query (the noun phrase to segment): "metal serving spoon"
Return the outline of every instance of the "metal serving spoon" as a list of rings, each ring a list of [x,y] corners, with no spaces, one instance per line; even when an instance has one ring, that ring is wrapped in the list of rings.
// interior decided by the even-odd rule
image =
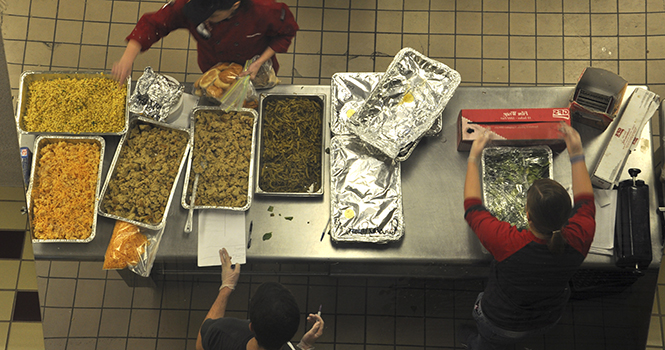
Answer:
[[[199,178],[200,174],[205,171],[207,165],[207,161],[204,159],[200,161],[201,169],[202,170],[198,171],[194,170],[196,174],[194,180],[190,202],[190,207],[187,219],[184,230],[185,233],[191,233],[193,225],[193,218],[194,204],[196,199],[196,195]]]

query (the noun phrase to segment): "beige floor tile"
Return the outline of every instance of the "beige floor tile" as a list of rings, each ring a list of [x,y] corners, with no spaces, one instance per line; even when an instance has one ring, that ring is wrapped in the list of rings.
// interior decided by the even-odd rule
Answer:
[[[477,12],[457,12],[456,17],[456,34],[482,34],[482,17],[481,13]]]
[[[50,42],[54,40],[55,20],[53,19],[37,18],[31,17],[29,23],[29,31],[27,36],[28,40],[37,41],[41,41]]]
[[[44,350],[44,338],[42,324],[43,323],[12,322],[9,334],[8,349],[19,349]]]
[[[541,0],[537,0],[536,3],[536,10],[539,12],[562,12],[563,8],[563,5],[561,1]]]
[[[327,0],[326,3],[326,8],[342,8],[346,9],[349,8],[350,4],[349,0]],[[289,3],[285,2],[283,2],[287,4]]]
[[[614,59],[618,59],[618,41],[616,37],[592,37],[591,43],[592,47],[591,57],[593,60]]]
[[[428,45],[428,35],[424,34],[404,34],[402,39],[405,47],[410,47],[421,53],[426,56],[429,56]],[[375,71],[382,71],[384,70],[379,70],[375,67]]]
[[[13,64],[17,64],[19,65],[23,62],[26,43],[27,42],[21,41],[4,40],[4,45],[5,57],[8,63]],[[11,83],[12,88],[18,88],[18,84],[13,84],[18,81],[17,77],[13,74],[10,74],[10,79],[17,81]]]
[[[428,25],[429,17],[428,12],[412,11],[414,12],[408,11],[410,12],[404,12],[403,29],[403,33],[427,33],[428,29]]]
[[[510,35],[535,35],[535,14],[523,13],[510,13]]]
[[[84,17],[85,3],[78,0],[59,0],[58,13],[58,18],[77,20],[83,20]]]
[[[321,32],[317,31],[299,31],[295,39],[294,40],[294,44],[296,53],[321,53]],[[363,36],[372,35],[374,34],[351,34],[357,36]],[[373,44],[372,49],[373,51]]]
[[[19,16],[15,16],[5,15],[2,22],[2,31],[3,39],[5,40],[9,39],[26,40],[27,36],[28,21],[28,17]]]
[[[509,60],[483,60],[483,73],[482,80],[484,84],[486,82],[491,83],[504,83],[508,82],[508,74]]]
[[[23,0],[5,0],[6,8],[5,13],[11,15],[17,15],[28,16],[30,12],[30,2]]]
[[[109,22],[113,3],[112,1],[102,0],[87,0],[85,15],[84,17],[85,21],[92,21]]]
[[[80,69],[91,69],[96,70],[105,69],[106,50],[106,46],[81,45],[81,53],[80,57],[79,64]]]
[[[538,59],[563,59],[563,37],[538,37],[537,40],[537,50],[536,54]]]
[[[349,30],[353,32],[375,32],[375,11],[355,10],[350,12],[350,21]]]
[[[160,53],[157,49],[155,50],[149,50],[145,51],[138,55],[134,63],[133,70],[135,72],[140,72],[137,78],[142,74],[144,69],[148,66],[150,66],[154,68],[159,67],[160,61]],[[134,80],[134,74],[132,79]]]
[[[26,232],[25,235],[24,247],[22,255],[22,259],[25,260],[34,260],[33,245],[32,247],[31,234],[28,232]]]
[[[58,20],[55,30],[55,42],[60,43],[74,43],[79,44],[81,41],[83,33],[83,22],[79,21]]]
[[[113,5],[113,9],[111,19],[112,22],[117,23],[128,23],[135,24],[140,16],[138,5],[139,4],[135,2],[119,1],[115,2],[114,0]]]
[[[377,7],[377,9],[382,10],[403,10],[404,5],[404,1],[402,0],[378,0]],[[326,7],[328,7],[327,1],[326,3]]]
[[[481,11],[482,9],[482,1],[480,0],[463,0],[461,1],[457,1],[457,11]]]
[[[665,58],[665,37],[659,37],[647,36],[646,48],[648,53],[647,56],[650,59],[660,59]]]
[[[535,73],[536,72],[535,65],[535,61],[531,60],[522,60],[518,61],[512,60],[510,62],[510,83],[531,84],[536,84]]]
[[[663,345],[662,333],[661,320],[659,316],[651,316],[651,319],[648,332],[647,343],[648,346],[657,346],[662,347]]]
[[[299,7],[297,10],[296,19],[300,30],[321,30],[322,26],[323,10],[320,8],[305,8]]]
[[[462,81],[471,82],[481,82],[482,80],[481,71],[482,73],[481,63],[481,59],[456,59],[454,68],[459,72],[462,78]]]
[[[463,36],[459,35],[456,39],[455,45],[456,49],[456,57],[463,58],[480,58],[482,55],[482,37],[473,35],[465,35]]]
[[[376,16],[377,20],[377,25],[376,30],[377,32],[398,33],[402,32],[402,12],[398,11],[378,11]]]
[[[156,1],[141,1],[139,6],[138,15],[139,17],[144,14],[150,12],[155,12],[159,10],[165,3],[166,2]]]
[[[591,36],[612,36],[618,34],[617,27],[617,14],[591,14]]]
[[[579,14],[575,13],[573,14],[565,14],[563,20],[563,25],[564,35],[571,36],[586,36],[590,35],[590,16],[587,14]]]
[[[430,12],[430,25],[429,32],[432,34],[455,34],[455,26],[454,24],[456,20],[454,12]]]
[[[374,63],[370,57],[358,56],[360,57],[350,58],[348,61],[348,72],[374,72]]]
[[[385,72],[391,63],[394,57],[376,57],[375,60],[375,64],[374,62],[375,67],[374,70],[378,72]]]
[[[374,40],[376,35],[372,33],[349,33],[349,55],[371,55],[374,51],[375,44]],[[296,61],[298,58],[296,55]]]
[[[433,11],[454,11],[456,7],[456,0],[436,0],[438,1],[434,1],[430,2],[430,10]]]
[[[10,321],[12,317],[15,295],[15,290],[9,291],[0,291],[0,321]]]
[[[516,12],[535,12],[536,8],[535,7],[535,0],[510,0],[510,10]]]
[[[517,59],[528,59],[535,58],[535,37],[521,37],[511,36],[510,39],[510,58]]]
[[[24,290],[37,291],[37,282],[35,268],[35,261],[22,261],[21,264],[19,276],[17,289]]]
[[[82,38],[81,40],[82,44],[107,45],[109,38],[109,23],[85,22],[83,28]]]
[[[349,22],[349,10],[335,9],[328,8],[328,6],[326,3],[326,7],[323,11],[323,31],[347,31]]]
[[[113,64],[119,60],[124,52],[125,48],[121,47],[108,47],[106,54],[106,64],[105,69],[107,70],[111,70],[113,66]]]
[[[327,56],[325,55],[321,57],[321,77],[332,77],[333,74],[340,72],[346,72],[346,65],[347,61],[345,56]]]
[[[348,33],[324,32],[322,34],[322,54],[345,54],[348,50]],[[378,45],[378,37],[383,34],[377,34],[377,47]]]
[[[184,73],[186,70],[187,50],[162,49],[162,55],[161,64],[159,67],[159,72],[172,73]]]
[[[661,35],[665,34],[665,26],[661,24],[665,22],[665,13],[652,13],[648,12],[646,16],[646,24],[647,22],[646,31],[646,35]]]
[[[109,31],[109,45],[118,45],[124,48],[127,44],[125,39],[132,31],[134,27],[134,24],[111,23]]]
[[[647,12],[664,11],[665,11],[665,3],[659,0],[647,0],[646,3],[647,8]]]
[[[563,61],[554,61],[538,60],[537,63],[537,84],[563,84]]]
[[[508,13],[501,13],[483,12],[482,17],[482,26],[483,34],[493,34],[504,35],[508,34],[508,28],[509,18]]]
[[[455,57],[455,36],[451,35],[430,35],[429,41],[430,43],[430,48],[429,52],[431,57]]]
[[[537,24],[537,35],[562,35],[563,32],[562,27],[562,14],[542,14],[538,13],[536,18]]]
[[[570,60],[573,59],[588,59],[591,57],[590,44],[590,39],[587,37],[579,37],[564,37],[564,59]]]
[[[70,326],[69,337],[96,337],[98,332],[101,314],[102,309],[92,309],[76,308],[72,310],[71,324]]]
[[[618,57],[621,59],[645,59],[647,55],[646,54],[646,42],[645,37],[619,37],[618,43],[619,47],[619,53]]]
[[[50,47],[45,44],[41,42],[28,42],[26,43],[24,64],[36,67],[38,69],[45,70],[49,69],[52,52]]]
[[[31,1],[30,14],[31,17],[38,17],[55,18],[57,11],[58,2],[51,0],[35,0]]]
[[[580,12],[584,13],[589,11],[589,4],[587,1],[571,0],[563,0],[563,11],[566,12]]]
[[[623,12],[644,12],[646,9],[646,4],[645,0],[623,0],[618,2],[618,10],[620,13]]]
[[[508,58],[508,54],[509,44],[508,36],[494,36],[490,37],[483,37],[483,47],[482,52],[483,58]]]
[[[401,42],[403,37],[399,34],[376,34],[376,52],[393,56],[402,48]]]
[[[22,202],[0,202],[0,229],[19,230],[25,230],[26,226],[27,220],[26,216],[21,214],[21,210],[26,204]]]
[[[3,344],[1,349],[6,349],[5,346],[7,342],[9,331],[10,322],[0,322],[0,344]]]
[[[646,35],[646,28],[645,24],[646,20],[646,15],[643,13],[631,13],[627,14],[619,14],[618,25],[618,31],[619,35]]]
[[[195,50],[189,50],[188,53],[188,61],[187,72],[189,73],[198,75],[202,74],[200,67],[199,68],[197,58],[198,56]],[[278,59],[284,54],[277,54]],[[279,60],[281,66],[281,59],[280,61]]]
[[[617,1],[609,0],[591,0],[590,3],[590,11],[593,13],[600,13],[604,12],[606,13],[617,12]]]
[[[614,73],[618,74],[618,60],[613,60],[595,61],[591,60],[591,66],[598,68],[604,69]]]
[[[350,7],[353,9],[375,9],[376,5],[375,1],[357,0],[351,0]]]
[[[52,63],[54,67],[69,67],[76,68],[78,64],[79,53],[80,49],[80,45],[68,44],[58,44],[54,47],[53,54],[53,63]]]
[[[310,78],[319,76],[319,71],[320,57],[317,55],[296,55],[295,57],[294,68],[299,74],[301,78],[302,77]]]

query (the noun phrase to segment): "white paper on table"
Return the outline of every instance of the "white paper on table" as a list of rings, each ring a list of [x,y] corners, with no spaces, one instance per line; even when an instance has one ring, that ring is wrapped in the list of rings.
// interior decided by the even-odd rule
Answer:
[[[617,190],[608,190],[594,189],[594,193],[596,210],[595,220],[596,222],[596,228],[593,242],[592,243],[590,251],[606,255],[611,255],[610,253],[614,246],[615,221],[617,200]]]
[[[200,210],[198,214],[199,219],[198,236],[197,263],[199,267],[212,266],[220,266],[219,250],[225,247],[232,259],[232,263],[246,264],[245,219],[245,213],[241,211]]]

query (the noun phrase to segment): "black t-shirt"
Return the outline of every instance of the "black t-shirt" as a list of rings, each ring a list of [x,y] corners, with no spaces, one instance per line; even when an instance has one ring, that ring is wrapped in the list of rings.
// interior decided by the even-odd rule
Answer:
[[[256,336],[249,328],[250,321],[233,318],[221,318],[217,319],[206,319],[200,329],[203,348],[206,350],[245,350],[248,342]],[[282,350],[290,350],[292,349],[286,344],[282,346]]]

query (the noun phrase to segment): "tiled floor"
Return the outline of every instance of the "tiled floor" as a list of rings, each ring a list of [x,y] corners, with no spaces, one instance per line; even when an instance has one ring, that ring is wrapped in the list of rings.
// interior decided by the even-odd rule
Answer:
[[[665,2],[655,0],[287,0],[301,28],[288,53],[278,55],[281,66],[279,76],[284,84],[328,84],[332,73],[347,71],[384,71],[397,51],[407,45],[460,71],[464,85],[517,86],[574,84],[583,68],[590,65],[615,71],[633,84],[644,84],[665,97]],[[46,349],[192,349],[196,330],[214,296],[218,279],[173,277],[158,280],[156,288],[127,288],[115,272],[104,272],[96,262],[33,261],[27,244],[20,258],[0,258],[0,346],[17,349],[30,340],[40,344],[40,323],[12,320],[20,294],[38,289],[25,276],[36,266],[42,311]],[[286,276],[295,270],[302,275],[320,271],[321,266],[277,265],[252,266],[253,274],[245,273],[229,307],[231,316],[245,317],[250,291],[264,280],[278,280],[289,286],[300,301],[302,310],[315,311],[320,303],[328,326],[318,349],[391,349],[454,348],[460,344],[453,334],[455,326],[469,319],[472,302],[484,280],[450,281],[411,279]],[[165,2],[145,0],[0,0],[5,50],[13,95],[17,94],[20,72],[28,70],[108,70],[123,52],[124,39],[143,12],[157,10]],[[641,278],[631,289],[616,295],[571,302],[562,323],[548,335],[524,343],[519,349],[635,349],[637,341],[649,332],[649,349],[662,349],[665,309],[665,275],[662,268],[658,289],[653,299],[654,274]],[[185,32],[176,32],[137,58],[132,79],[137,79],[146,65],[190,83],[199,77],[194,43]],[[21,198],[9,189],[10,194],[0,193],[0,230],[22,230]],[[651,306],[653,302],[650,326],[635,315]],[[659,121],[655,120],[652,130],[659,132]],[[23,348],[40,348],[30,343]]]

